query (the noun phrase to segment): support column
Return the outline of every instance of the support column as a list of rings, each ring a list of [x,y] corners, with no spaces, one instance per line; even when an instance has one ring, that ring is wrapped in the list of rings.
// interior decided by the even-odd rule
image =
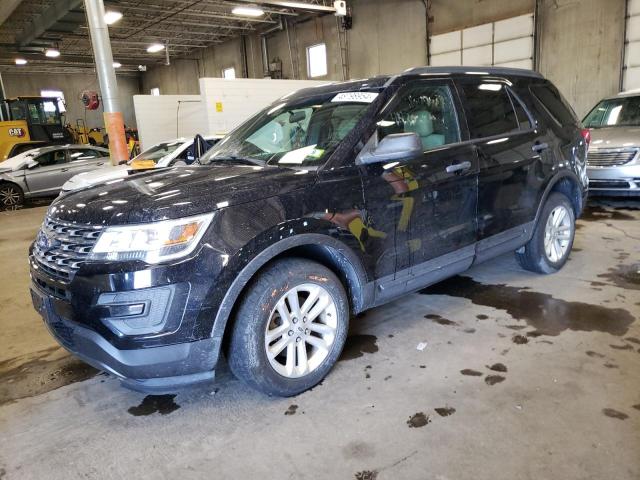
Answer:
[[[120,109],[117,84],[108,29],[104,19],[105,11],[103,0],[84,0],[94,55],[95,64],[101,91],[102,101],[104,109],[104,121],[109,140],[109,147],[111,160],[114,166],[129,159],[124,127],[123,117]]]

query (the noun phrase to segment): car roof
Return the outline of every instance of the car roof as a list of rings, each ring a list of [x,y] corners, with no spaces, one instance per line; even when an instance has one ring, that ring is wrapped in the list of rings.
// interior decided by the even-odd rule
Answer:
[[[305,88],[291,93],[281,98],[274,103],[285,101],[298,100],[318,95],[324,95],[346,91],[356,91],[379,90],[394,82],[403,78],[418,75],[449,75],[453,76],[476,75],[483,75],[503,77],[523,77],[539,79],[545,79],[541,74],[532,70],[503,67],[444,66],[439,67],[420,67],[410,68],[396,75],[382,75],[364,79],[341,82],[330,82],[313,87]]]
[[[64,144],[60,145],[54,145],[42,147],[35,147],[40,153],[44,153],[57,150],[74,148],[72,149],[91,149],[103,151],[108,152],[108,149],[103,147],[95,146],[84,144]]]
[[[623,98],[634,97],[640,96],[640,90],[630,90],[632,91],[621,92],[617,94],[606,97],[599,101],[608,100],[619,98]]]
[[[428,66],[426,67],[416,67],[405,70],[400,76],[420,74],[468,75],[485,75],[515,77],[527,77],[541,79],[545,78],[541,74],[535,71],[526,69],[503,67],[484,67],[462,66],[450,66],[432,67]]]

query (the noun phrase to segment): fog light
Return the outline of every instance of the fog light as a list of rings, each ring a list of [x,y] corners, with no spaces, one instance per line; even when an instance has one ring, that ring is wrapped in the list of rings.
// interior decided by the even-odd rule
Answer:
[[[124,317],[138,315],[143,315],[145,308],[145,303],[137,303],[139,304],[119,305],[110,305],[109,308],[111,317]]]

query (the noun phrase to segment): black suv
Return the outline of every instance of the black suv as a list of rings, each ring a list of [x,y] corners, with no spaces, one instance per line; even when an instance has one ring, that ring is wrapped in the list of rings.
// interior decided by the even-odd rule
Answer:
[[[87,362],[120,377],[125,385],[138,390],[160,392],[212,378],[222,351],[235,375],[262,392],[288,397],[318,384],[336,362],[345,343],[350,315],[369,309],[468,269],[472,265],[512,250],[525,269],[543,273],[557,272],[567,260],[587,190],[585,169],[588,135],[554,86],[536,73],[526,70],[459,68],[415,68],[404,73],[301,90],[284,97],[242,124],[204,156],[200,166],[153,172],[72,193],[53,202],[30,252],[33,303],[53,335],[64,347]]]

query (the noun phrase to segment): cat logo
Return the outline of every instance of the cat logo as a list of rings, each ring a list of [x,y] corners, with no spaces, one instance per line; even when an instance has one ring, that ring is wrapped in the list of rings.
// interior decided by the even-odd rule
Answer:
[[[9,136],[16,137],[21,137],[25,136],[25,132],[23,128],[9,128],[8,132],[9,134]]]

